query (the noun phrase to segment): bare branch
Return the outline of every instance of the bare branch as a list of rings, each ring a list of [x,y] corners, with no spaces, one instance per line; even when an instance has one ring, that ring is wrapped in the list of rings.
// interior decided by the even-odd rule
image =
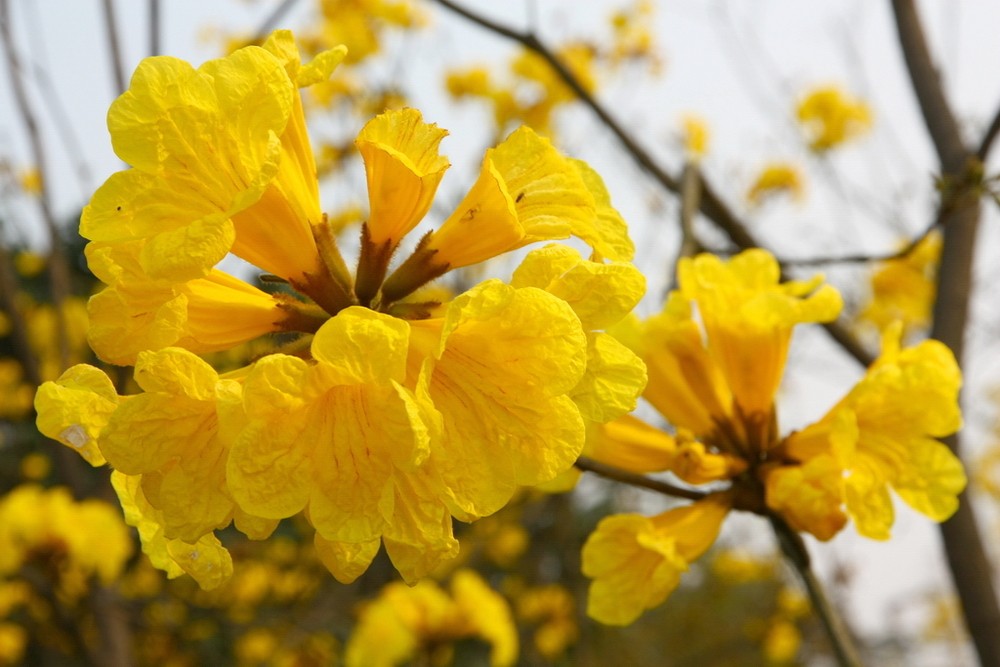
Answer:
[[[943,195],[940,205],[944,234],[931,336],[947,345],[962,365],[972,289],[972,267],[980,218],[982,169],[980,159],[964,146],[955,118],[944,95],[937,72],[933,64],[918,14],[912,0],[893,0],[892,4],[904,59],[927,127],[934,143],[941,164],[942,182],[949,186]],[[951,574],[962,605],[964,616],[982,665],[1000,665],[1000,610],[993,582],[993,568],[985,551],[972,504],[967,489],[959,498],[959,507],[955,514],[940,527]],[[945,440],[957,456],[961,451],[961,442],[957,434]],[[989,148],[989,132],[982,145]]]
[[[126,87],[120,43],[119,41],[113,0],[103,0],[103,12],[113,75],[116,87],[115,96],[119,95],[125,91]]]
[[[632,486],[649,490],[670,496],[696,501],[705,498],[708,494],[704,492],[680,487],[639,474],[634,473],[612,466],[608,465],[587,457],[580,456],[574,466],[583,471],[592,472],[600,476]]]
[[[976,155],[980,161],[985,162],[995,139],[1000,132],[1000,109],[999,107],[987,130],[983,136],[976,151]]]
[[[261,24],[253,33],[254,36],[249,43],[254,44],[258,44],[264,41],[267,37],[277,26],[285,15],[295,4],[297,0],[283,0]]]
[[[160,0],[149,0],[148,4],[149,34],[149,52],[151,56],[159,55],[161,51],[161,4]]]

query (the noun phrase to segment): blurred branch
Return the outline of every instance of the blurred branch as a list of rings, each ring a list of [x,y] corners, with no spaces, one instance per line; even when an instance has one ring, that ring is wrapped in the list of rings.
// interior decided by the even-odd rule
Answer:
[[[61,364],[64,368],[69,365],[70,355],[65,314],[63,305],[69,292],[69,265],[65,254],[64,245],[52,209],[46,157],[35,115],[32,111],[22,79],[23,71],[14,45],[10,23],[9,0],[0,0],[0,37],[2,41],[5,61],[16,108],[23,123],[34,162],[40,176],[40,191],[37,198],[50,243],[50,251],[48,265],[50,281],[50,290],[57,323]]]
[[[680,214],[681,242],[678,254],[679,259],[693,256],[700,250],[700,244],[694,234],[694,219],[699,206],[701,185],[701,173],[695,164],[689,162],[685,165],[681,180],[681,199]]]
[[[838,665],[842,667],[860,667],[861,663],[852,637],[833,606],[827,598],[823,587],[815,575],[807,549],[800,535],[790,528],[783,518],[770,514],[769,518],[781,549],[786,559],[794,568],[804,584],[813,609],[818,616],[831,642]]]
[[[116,97],[126,90],[125,78],[123,68],[123,62],[117,28],[114,7],[114,0],[103,0],[103,12],[108,43],[112,63],[112,71],[116,88],[115,93]]]
[[[608,465],[582,455],[575,463],[575,467],[583,471],[591,472],[605,478],[670,496],[696,501],[704,498],[709,494],[705,492],[679,487],[675,485]]]
[[[931,336],[949,346],[962,366],[972,287],[972,267],[980,217],[982,168],[978,155],[965,147],[956,121],[942,90],[938,73],[933,63],[916,8],[911,0],[893,0],[892,5],[900,44],[909,76],[940,162],[942,183],[949,186],[954,203],[942,196],[943,242]],[[993,568],[985,551],[974,510],[967,489],[961,496],[958,511],[940,526],[948,562],[970,634],[982,665],[1000,665],[1000,610],[993,582]],[[945,440],[950,448],[960,457],[961,442],[957,434]],[[988,133],[982,144],[987,147],[991,141]]]
[[[161,5],[160,0],[149,0],[148,4],[149,32],[149,55],[154,56],[159,55],[161,51]]]
[[[287,12],[295,5],[297,0],[283,0],[265,19],[257,29],[253,33],[253,37],[249,43],[254,44],[262,43],[267,37],[278,25]]]
[[[480,26],[520,44],[542,58],[585,105],[598,117],[608,130],[614,134],[630,156],[665,189],[677,195],[681,194],[682,184],[662,168],[656,161],[610,114],[582,84],[576,76],[532,33],[515,31],[456,4],[450,0],[435,0],[438,4]],[[747,227],[713,190],[708,181],[702,178],[699,205],[700,211],[726,233],[735,245],[743,249],[763,247],[752,235]],[[823,325],[833,339],[851,356],[864,366],[870,365],[874,358],[840,322],[834,322]]]
[[[976,154],[979,160],[985,162],[995,139],[1000,132],[1000,109],[998,109],[991,122],[987,130],[984,134],[977,149]]]

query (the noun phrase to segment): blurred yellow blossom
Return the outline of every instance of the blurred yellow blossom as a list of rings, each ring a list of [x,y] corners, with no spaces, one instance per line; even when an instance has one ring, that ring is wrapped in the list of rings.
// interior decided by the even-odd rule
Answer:
[[[519,593],[516,606],[518,619],[534,626],[533,643],[540,654],[550,661],[557,661],[579,637],[579,629],[576,620],[576,603],[571,593],[563,586],[556,584],[551,584],[529,588]]]
[[[931,309],[936,295],[936,279],[942,243],[942,235],[935,230],[924,237],[902,257],[881,263],[871,276],[870,281],[871,297],[858,316],[860,320],[871,323],[881,331],[898,321],[902,322],[904,340],[912,334],[924,330],[930,325]]]
[[[490,664],[494,667],[502,667],[515,664],[518,652],[517,632],[508,603],[471,570],[459,570],[452,577],[450,596],[433,582],[425,580],[410,588],[399,582],[387,585],[377,598],[362,608],[358,623],[346,646],[345,663],[348,667],[391,667],[419,659],[434,664],[446,664],[451,653],[451,643],[464,638],[477,638],[491,645]]]
[[[681,119],[683,142],[686,153],[690,160],[697,162],[704,158],[708,151],[710,136],[708,125],[702,117],[691,114],[686,114]]]
[[[86,592],[88,579],[93,576],[104,584],[109,584],[117,578],[133,550],[131,537],[118,511],[112,506],[97,500],[74,501],[65,488],[44,489],[36,485],[26,484],[17,487],[0,500],[0,576],[12,577],[24,566],[39,567],[60,591],[73,598]]]
[[[872,115],[869,107],[865,102],[852,96],[835,86],[818,87],[809,92],[799,101],[796,111],[796,116],[802,128],[811,149],[817,152],[823,152],[840,145],[866,132],[872,124]]]
[[[791,196],[795,199],[801,199],[804,194],[804,183],[800,169],[793,164],[781,162],[774,162],[763,167],[748,190],[746,196],[751,205],[757,205],[778,194],[786,194]]]

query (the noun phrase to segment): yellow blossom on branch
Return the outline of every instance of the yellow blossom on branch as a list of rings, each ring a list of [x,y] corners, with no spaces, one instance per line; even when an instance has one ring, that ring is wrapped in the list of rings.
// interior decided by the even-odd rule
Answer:
[[[690,485],[713,484],[702,500],[651,519],[638,515],[616,515],[603,520],[583,550],[584,573],[593,579],[588,612],[603,623],[626,624],[667,597],[690,562],[710,546],[729,507],[778,517],[794,528],[826,541],[842,529],[850,516],[863,536],[886,540],[894,517],[888,489],[892,489],[912,507],[938,522],[950,517],[967,482],[959,460],[938,439],[956,431],[962,423],[957,400],[961,376],[952,354],[942,344],[931,341],[900,350],[898,327],[867,375],[821,420],[787,436],[780,435],[775,399],[784,370],[795,325],[833,320],[842,306],[839,294],[818,276],[806,281],[782,281],[777,260],[762,250],[749,250],[727,260],[705,254],[679,262],[679,289],[669,295],[663,312],[645,321],[624,320],[613,329],[646,363],[649,380],[643,397],[669,421],[674,431],[665,432],[629,415],[589,427],[585,454],[599,462],[635,473],[669,472]],[[778,643],[790,652],[794,644],[789,636]],[[683,532],[666,518],[683,522]]]

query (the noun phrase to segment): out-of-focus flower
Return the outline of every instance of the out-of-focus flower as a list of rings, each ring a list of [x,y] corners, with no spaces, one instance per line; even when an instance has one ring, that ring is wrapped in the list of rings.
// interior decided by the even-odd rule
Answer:
[[[814,89],[805,95],[798,104],[796,114],[811,149],[817,152],[827,151],[863,134],[871,127],[872,117],[870,109],[865,102],[852,96],[835,86],[828,86]]]
[[[683,141],[684,148],[690,160],[697,162],[704,158],[708,151],[710,136],[709,128],[704,118],[691,114],[683,115],[681,120]]]
[[[133,549],[130,535],[118,512],[112,506],[97,500],[74,501],[66,488],[46,489],[28,483],[17,487],[0,500],[0,577],[14,577],[21,568],[26,566],[39,568],[61,592],[71,597],[77,597],[86,591],[88,578],[94,577],[105,585],[117,579]]]
[[[941,235],[935,231],[922,238],[905,256],[884,262],[871,274],[871,299],[858,315],[859,319],[873,324],[881,331],[898,321],[902,322],[904,341],[910,334],[926,329],[929,325],[936,292],[936,279],[942,243]]]
[[[579,637],[579,630],[576,620],[576,603],[571,593],[564,587],[557,584],[532,587],[519,593],[516,606],[518,619],[536,627],[533,636],[533,642],[539,653],[549,661],[557,661]]]
[[[802,199],[804,192],[804,184],[802,174],[798,167],[789,163],[776,162],[766,165],[759,173],[747,192],[746,199],[753,205],[757,205],[770,198],[779,194],[787,194],[796,199]]]
[[[662,59],[659,53],[655,38],[655,4],[650,0],[637,0],[631,4],[614,12],[609,19],[613,32],[613,39],[609,57],[611,64],[618,65],[628,62],[644,61],[655,75],[662,69]]]
[[[18,177],[20,186],[23,192],[32,195],[39,195],[42,190],[42,176],[40,171],[36,168],[21,170]]]
[[[477,638],[491,645],[490,664],[495,667],[515,664],[518,652],[517,632],[508,603],[471,570],[459,570],[452,577],[450,596],[430,580],[425,580],[412,587],[399,583],[392,583],[385,587],[377,598],[362,608],[358,624],[346,645],[345,664],[349,667],[389,667],[406,663],[421,656],[433,664],[442,664],[442,655],[449,655],[453,642],[466,638]]]

